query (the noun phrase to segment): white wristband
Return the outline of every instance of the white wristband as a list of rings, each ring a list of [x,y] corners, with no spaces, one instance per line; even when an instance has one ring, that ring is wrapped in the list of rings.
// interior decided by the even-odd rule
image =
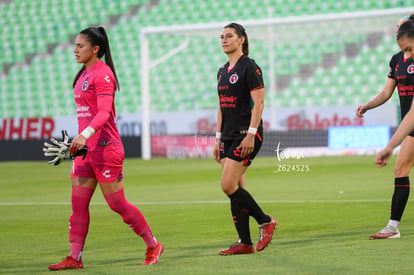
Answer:
[[[220,139],[221,137],[221,132],[216,132],[216,139]]]
[[[257,131],[257,128],[250,127],[249,126],[248,133],[255,135]]]
[[[95,130],[91,127],[89,126],[83,130],[80,134],[81,135],[85,137],[87,139],[95,133]]]

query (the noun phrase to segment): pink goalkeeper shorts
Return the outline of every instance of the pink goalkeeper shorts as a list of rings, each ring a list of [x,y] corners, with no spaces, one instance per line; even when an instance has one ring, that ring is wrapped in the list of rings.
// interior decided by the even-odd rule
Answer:
[[[86,157],[83,161],[81,156],[76,157],[72,163],[71,178],[78,177],[82,177],[95,178],[98,182],[103,183],[108,183],[115,182],[117,179],[122,181],[123,177],[122,171],[124,158],[124,151],[122,147],[120,149],[97,151],[87,153]]]

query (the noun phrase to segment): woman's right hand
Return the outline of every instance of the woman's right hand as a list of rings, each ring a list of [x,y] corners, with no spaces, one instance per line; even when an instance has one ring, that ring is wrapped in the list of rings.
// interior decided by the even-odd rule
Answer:
[[[356,116],[362,118],[368,109],[367,109],[366,105],[363,105],[359,106],[356,110]]]
[[[73,139],[69,148],[69,153],[70,151],[71,156],[76,156],[77,151],[81,149],[85,146],[87,140],[84,136],[80,135],[78,135]]]

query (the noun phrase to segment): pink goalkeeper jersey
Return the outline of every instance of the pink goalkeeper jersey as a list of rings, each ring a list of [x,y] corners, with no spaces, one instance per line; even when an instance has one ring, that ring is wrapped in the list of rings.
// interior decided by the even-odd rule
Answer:
[[[112,149],[123,147],[120,136],[115,123],[115,112],[114,99],[116,86],[114,76],[109,66],[100,60],[89,68],[89,70],[84,70],[78,79],[75,86],[74,93],[78,122],[78,131],[79,135],[88,125],[96,131],[86,142],[89,151],[101,151],[105,148]]]

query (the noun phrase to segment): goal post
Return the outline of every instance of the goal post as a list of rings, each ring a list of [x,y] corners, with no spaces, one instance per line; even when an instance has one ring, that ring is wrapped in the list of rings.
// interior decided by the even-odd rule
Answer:
[[[263,67],[267,96],[266,108],[268,108],[268,126],[270,130],[280,130],[278,112],[279,108],[300,107],[306,108],[322,106],[334,107],[341,104],[341,100],[327,103],[329,96],[324,97],[323,93],[328,93],[327,88],[323,83],[324,79],[317,78],[315,68],[320,67],[325,75],[331,71],[340,70],[341,62],[338,57],[350,51],[348,58],[352,59],[352,52],[351,41],[361,44],[361,37],[365,38],[364,42],[374,47],[381,47],[382,59],[375,61],[375,65],[381,64],[380,69],[376,73],[384,82],[388,65],[388,61],[398,46],[395,41],[395,26],[399,19],[414,12],[414,7],[392,9],[297,16],[267,18],[252,20],[231,20],[224,22],[218,22],[183,25],[157,26],[144,27],[140,29],[141,73],[141,119],[142,129],[141,133],[142,159],[151,159],[151,121],[154,111],[152,107],[151,88],[157,81],[151,82],[151,78],[164,72],[153,72],[159,68],[165,66],[171,66],[177,70],[181,70],[179,66],[189,66],[193,64],[184,64],[187,59],[183,59],[183,64],[176,64],[171,60],[177,55],[188,55],[190,62],[198,62],[199,58],[201,65],[213,68],[210,78],[212,83],[202,83],[210,93],[216,93],[214,78],[219,66],[225,63],[225,57],[219,48],[219,36],[223,27],[230,22],[238,22],[246,28],[251,49],[251,56]],[[154,43],[160,36],[179,37],[176,42],[172,44],[161,55],[151,52],[157,48]],[[359,96],[351,103],[358,104],[358,98],[363,101],[355,88],[349,88],[353,83],[341,83],[336,84],[336,89],[345,95],[349,90]],[[196,53],[201,46],[203,52],[207,48],[213,47],[216,53],[209,55],[215,58],[200,59],[206,52]],[[200,45],[192,43],[195,37],[201,37],[206,38],[208,43],[212,41],[217,45],[205,46],[203,42],[197,41]],[[180,73],[165,76],[170,78],[170,87],[181,81],[178,77]],[[314,100],[306,98],[306,102],[301,101],[309,94],[319,98]],[[186,91],[174,91],[173,93],[182,93],[182,99],[189,95]],[[194,106],[194,112],[203,111],[205,107]],[[286,96],[291,102],[286,105],[282,100]],[[195,85],[188,89],[195,92],[199,87]],[[356,64],[356,60],[349,63],[346,59],[344,65]],[[381,39],[392,40],[388,43],[381,44]],[[305,86],[305,94],[301,94],[301,85]],[[353,78],[349,78],[344,80],[349,82]],[[322,83],[315,82],[311,84],[315,79]],[[351,104],[344,99],[346,105]],[[191,106],[184,110],[192,110]],[[170,112],[180,112],[175,109]],[[217,64],[217,60],[224,61]],[[320,92],[322,97],[317,97]],[[295,106],[292,102],[298,102]],[[219,58],[215,57],[221,54]]]

